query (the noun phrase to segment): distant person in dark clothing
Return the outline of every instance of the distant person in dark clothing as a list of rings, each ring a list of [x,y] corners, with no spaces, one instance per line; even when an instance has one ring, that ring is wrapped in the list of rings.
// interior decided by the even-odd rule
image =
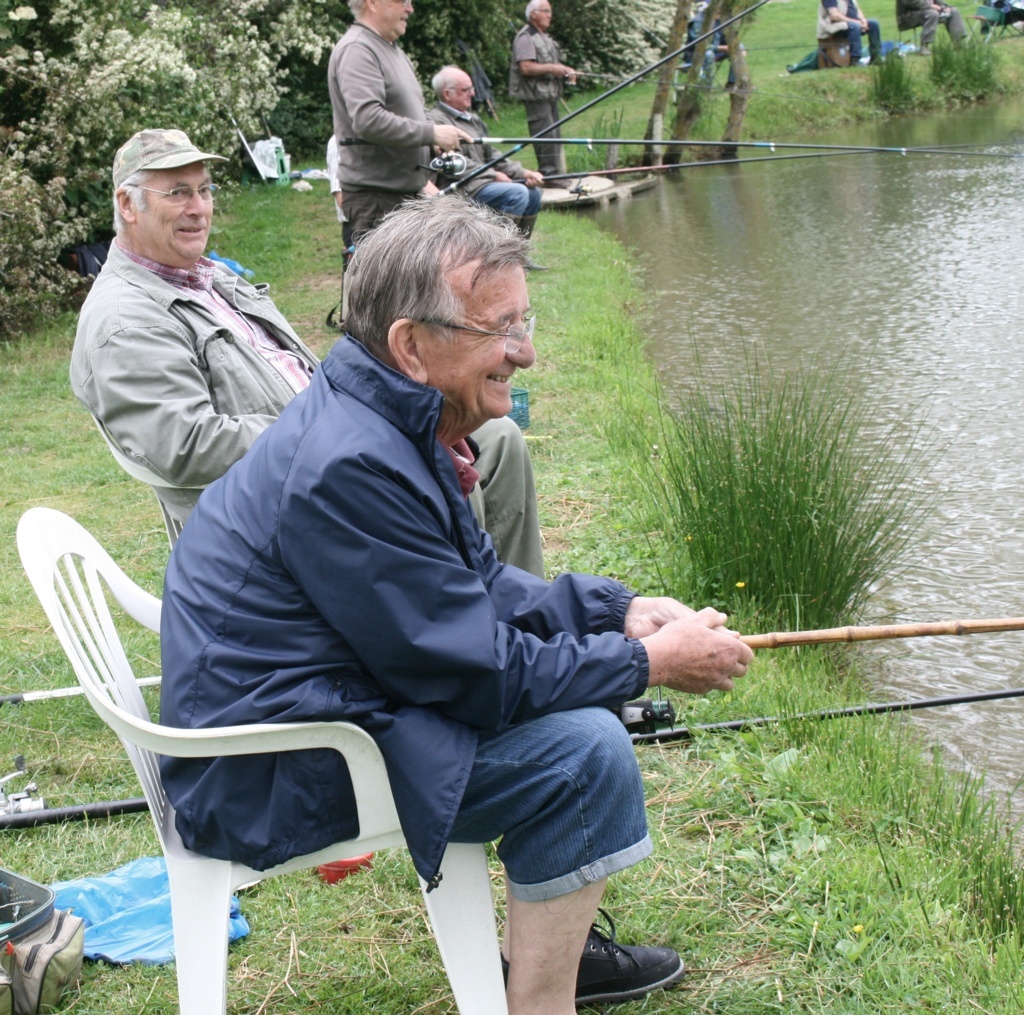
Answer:
[[[701,70],[701,81],[709,85],[713,79],[715,64],[729,59],[729,51],[724,31],[720,26],[720,22],[717,18],[714,23],[714,34],[708,41],[705,51],[704,64]],[[693,58],[696,40],[704,33],[703,20],[708,4],[704,2],[695,6],[693,18],[688,22],[687,35],[688,44],[683,54],[683,68],[689,66]],[[735,74],[730,61],[730,66],[726,88],[732,88],[735,83]]]
[[[931,46],[940,23],[944,24],[954,44],[958,44],[967,36],[967,30],[962,17],[957,9],[943,4],[934,3],[930,0],[896,0],[896,14],[898,30],[903,31],[921,27],[920,45],[917,50],[918,54],[924,56],[932,55]]]

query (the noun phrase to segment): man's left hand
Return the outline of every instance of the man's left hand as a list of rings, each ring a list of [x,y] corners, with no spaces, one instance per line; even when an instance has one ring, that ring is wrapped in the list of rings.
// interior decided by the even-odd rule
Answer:
[[[630,602],[625,617],[624,634],[628,637],[641,639],[654,633],[667,623],[692,616],[697,612],[672,597],[645,597],[637,596]]]
[[[527,187],[537,187],[542,186],[544,179],[543,175],[540,173],[526,168],[523,179]]]

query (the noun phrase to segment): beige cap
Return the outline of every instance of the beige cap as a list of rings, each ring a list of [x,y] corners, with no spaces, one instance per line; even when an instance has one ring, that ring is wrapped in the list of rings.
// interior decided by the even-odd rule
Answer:
[[[141,170],[154,170],[175,168],[206,160],[229,161],[223,156],[202,152],[193,145],[185,133],[179,130],[149,129],[138,132],[118,150],[113,163],[113,183],[115,191],[133,174]]]

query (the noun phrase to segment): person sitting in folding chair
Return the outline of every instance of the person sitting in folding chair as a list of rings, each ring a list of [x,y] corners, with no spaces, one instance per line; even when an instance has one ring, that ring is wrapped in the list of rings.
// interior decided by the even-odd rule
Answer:
[[[877,20],[868,18],[859,10],[855,0],[821,0],[818,10],[818,27],[817,36],[819,43],[833,39],[848,40],[850,65],[855,66],[860,64],[863,56],[862,35],[868,35],[870,63],[874,64],[881,61],[882,57],[880,24]]]
[[[920,45],[916,51],[919,56],[932,56],[931,48],[939,23],[944,24],[951,40],[957,45],[967,36],[967,29],[961,15],[957,9],[931,0],[896,0],[896,12],[897,26],[900,32],[921,27]]]
[[[492,146],[481,141],[477,143],[463,143],[460,150],[466,167],[458,174],[439,171],[435,178],[436,186],[443,188],[489,163],[495,163],[460,188],[467,196],[511,217],[526,237],[531,235],[541,205],[543,176],[508,158],[497,160],[501,154]],[[427,113],[432,122],[459,127],[476,140],[488,134],[485,123],[471,111],[476,88],[469,74],[454,65],[442,67],[431,81],[439,102]]]

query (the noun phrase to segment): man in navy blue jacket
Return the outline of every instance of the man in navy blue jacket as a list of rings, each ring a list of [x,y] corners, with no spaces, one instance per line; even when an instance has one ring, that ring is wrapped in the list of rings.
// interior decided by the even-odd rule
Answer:
[[[466,436],[484,421],[509,412],[512,375],[536,359],[525,275],[528,243],[508,220],[461,198],[439,198],[405,204],[365,238],[353,260],[349,328],[295,399],[238,464],[205,492],[173,552],[165,580],[161,721],[186,728],[279,721],[346,720],[366,728],[385,756],[403,830],[419,875],[436,886],[446,843],[497,841],[508,887],[507,958],[509,1012],[571,1013],[576,1002],[626,1000],[678,981],[684,966],[673,949],[627,946],[594,935],[591,928],[608,876],[643,860],[653,849],[645,824],[643,789],[631,742],[615,710],[650,685],[697,693],[730,688],[753,656],[716,610],[694,611],[673,599],[637,597],[616,580],[566,573],[549,582],[499,561],[465,502],[476,475]],[[163,760],[161,772],[187,846],[207,855],[236,859],[259,870],[355,834],[352,788],[342,759],[328,750],[255,757]]]

